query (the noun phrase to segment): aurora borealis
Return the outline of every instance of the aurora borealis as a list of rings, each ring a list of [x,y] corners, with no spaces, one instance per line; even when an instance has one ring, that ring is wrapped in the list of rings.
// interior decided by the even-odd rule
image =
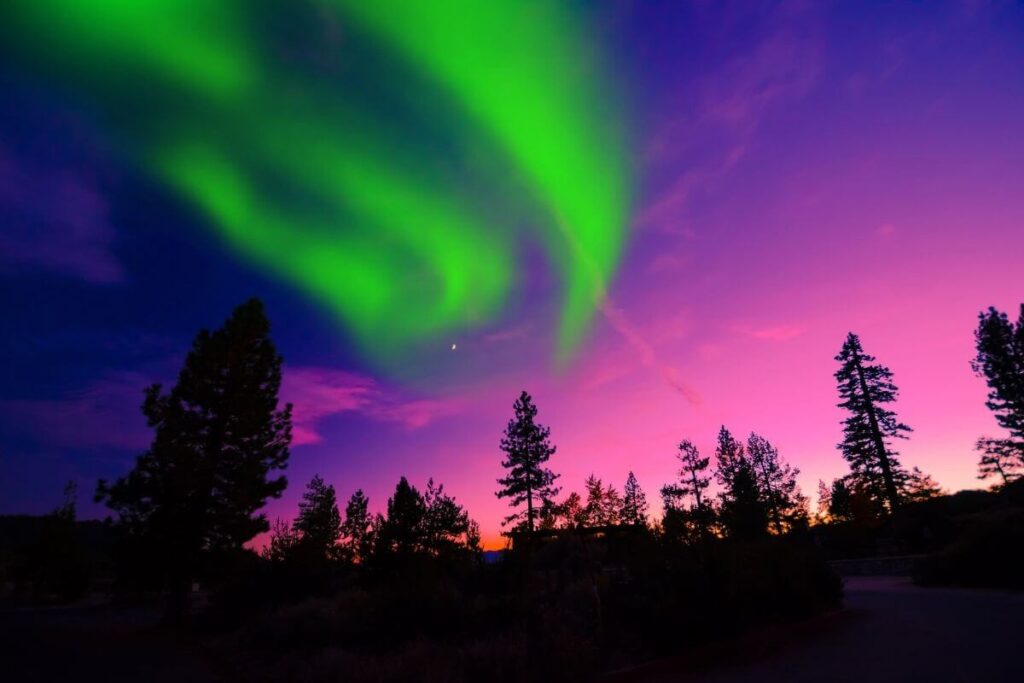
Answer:
[[[68,2],[18,3],[9,30],[22,46],[21,56],[78,96],[93,100],[138,164],[189,199],[236,254],[298,288],[331,310],[380,370],[399,374],[401,361],[421,363],[449,337],[495,320],[521,279],[522,243],[536,240],[563,283],[554,337],[562,364],[578,345],[614,271],[624,238],[629,185],[620,127],[599,60],[581,36],[582,13],[555,5],[506,2],[271,3],[178,1]],[[487,174],[470,184],[460,155],[473,148]],[[516,211],[488,210],[481,197],[501,195]],[[454,163],[437,164],[437,143],[454,150]],[[298,13],[306,30],[273,30]],[[384,108],[403,118],[402,127],[382,119]],[[375,66],[376,58],[396,63],[391,71]],[[286,66],[274,57],[285,51],[293,57]],[[328,28],[341,25],[341,38]]]
[[[960,3],[458,2],[14,0],[0,25],[0,334],[0,512],[45,511],[58,503],[63,481],[78,480],[85,514],[102,514],[85,500],[96,479],[122,475],[150,435],[138,410],[145,384],[171,381],[196,330],[220,324],[233,306],[253,295],[263,298],[285,363],[283,396],[296,405],[289,492],[269,512],[291,517],[303,483],[319,472],[345,497],[361,486],[378,510],[402,474],[419,487],[431,476],[464,503],[494,545],[505,509],[494,496],[499,437],[520,389],[530,390],[559,450],[550,463],[568,492],[592,473],[620,487],[632,469],[650,498],[674,475],[673,448],[684,436],[709,452],[719,425],[767,436],[797,468],[804,493],[843,472],[832,359],[849,330],[893,371],[902,396],[896,411],[915,431],[901,449],[907,466],[919,466],[949,489],[976,486],[974,440],[996,429],[969,364],[976,313],[990,305],[1013,311],[1024,297],[1018,259],[1024,251],[1024,9],[1008,3]]]

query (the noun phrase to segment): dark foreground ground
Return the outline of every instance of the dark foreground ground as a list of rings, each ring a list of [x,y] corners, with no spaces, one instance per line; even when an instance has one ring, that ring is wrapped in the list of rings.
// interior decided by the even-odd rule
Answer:
[[[1018,657],[1024,633],[1024,594],[1000,592],[915,587],[908,578],[881,577],[858,577],[845,580],[845,611],[799,625],[762,633],[746,640],[743,650],[733,649],[714,662],[666,661],[631,673],[621,679],[648,682],[724,683],[827,682],[831,683],[962,682],[1012,682],[1024,680]]]
[[[692,658],[667,660],[614,677],[610,680],[711,683],[823,681],[861,683],[964,681],[1024,681],[1024,673],[1016,667],[1024,626],[1024,595],[999,592],[916,588],[903,578],[850,578],[846,585],[846,611],[799,625],[761,632],[702,660]],[[154,628],[154,615],[146,611],[97,607],[0,612],[0,680],[18,683],[25,681],[149,681],[202,682],[231,679],[208,659],[197,644],[173,639]]]

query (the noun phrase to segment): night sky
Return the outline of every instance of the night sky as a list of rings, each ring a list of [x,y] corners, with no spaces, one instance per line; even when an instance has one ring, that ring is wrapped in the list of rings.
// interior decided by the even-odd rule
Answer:
[[[674,475],[674,445],[688,437],[709,455],[719,426],[765,435],[798,468],[803,492],[844,473],[833,359],[848,330],[893,371],[902,393],[896,411],[915,431],[900,448],[905,466],[919,466],[950,490],[977,486],[975,439],[999,433],[984,404],[985,386],[970,370],[976,314],[989,305],[1014,310],[1024,297],[1024,6],[1010,2],[896,3],[741,2],[564,3],[545,10],[501,2],[434,12],[412,3],[305,2],[209,3],[195,1],[184,15],[163,3],[106,3],[104,23],[20,5],[0,35],[0,513],[44,512],[58,504],[65,481],[77,480],[84,516],[104,514],[90,499],[96,479],[123,475],[150,438],[138,406],[147,383],[172,381],[197,329],[217,326],[248,296],[263,298],[285,363],[283,398],[295,404],[295,429],[287,493],[269,506],[270,516],[292,517],[304,483],[319,472],[346,498],[360,486],[380,510],[401,474],[422,487],[431,475],[466,505],[494,546],[506,505],[494,497],[501,458],[497,443],[520,389],[531,391],[559,449],[549,462],[567,493],[592,473],[620,487],[632,469],[651,500]]]

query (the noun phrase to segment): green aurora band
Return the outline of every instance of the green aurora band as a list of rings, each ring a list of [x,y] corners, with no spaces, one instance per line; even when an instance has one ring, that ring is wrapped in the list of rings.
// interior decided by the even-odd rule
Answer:
[[[368,359],[392,371],[414,351],[496,320],[517,284],[523,223],[529,226],[558,273],[563,288],[556,357],[561,364],[577,348],[615,270],[625,236],[629,181],[620,126],[596,59],[581,35],[582,17],[566,3],[509,0],[257,2],[218,0],[17,0],[3,36],[29,65],[93,102],[139,163],[202,212],[226,243],[244,258],[307,292],[339,317]],[[485,158],[460,174],[444,164],[450,154]],[[393,78],[373,78],[381,62]],[[402,110],[407,121],[374,110]]]

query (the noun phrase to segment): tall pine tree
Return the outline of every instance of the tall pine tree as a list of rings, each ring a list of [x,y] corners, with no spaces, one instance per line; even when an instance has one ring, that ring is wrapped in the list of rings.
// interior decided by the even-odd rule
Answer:
[[[300,545],[309,558],[319,560],[336,558],[342,523],[334,487],[325,483],[318,473],[309,482],[299,504],[299,512],[292,529],[300,535]]]
[[[978,449],[982,454],[979,469],[980,478],[996,475],[1001,477],[1004,484],[1019,477],[1024,467],[1024,304],[1022,304],[1017,322],[1012,324],[1007,315],[994,308],[980,314],[975,337],[977,353],[971,365],[977,375],[985,378],[989,389],[986,405],[994,413],[997,423],[1008,432],[1008,438],[983,438],[978,441]]]
[[[346,548],[348,556],[355,562],[362,564],[368,561],[372,548],[372,519],[368,509],[368,499],[360,488],[350,498],[346,505],[345,516],[341,529],[344,547]]]
[[[766,439],[752,432],[748,439],[746,451],[773,528],[776,534],[781,534],[799,521],[806,519],[806,498],[801,494],[796,481],[799,469],[792,467],[783,461],[777,449]]]
[[[269,336],[270,326],[260,301],[254,298],[238,307],[219,330],[199,332],[174,387],[166,394],[158,384],[147,388],[142,409],[155,433],[150,449],[138,457],[134,469],[111,485],[100,481],[96,497],[118,514],[120,528],[130,537],[142,542],[162,572],[171,596],[167,617],[176,618],[184,607],[187,586],[205,552],[236,550],[257,534],[268,529],[267,519],[259,511],[269,498],[278,498],[287,485],[284,476],[271,476],[287,466],[291,433],[291,405],[281,408],[278,401],[282,360]]]
[[[620,522],[625,525],[636,526],[647,526],[648,506],[645,495],[632,471],[630,471],[625,482],[620,518]]]
[[[508,497],[512,506],[517,507],[525,503],[526,508],[513,513],[505,519],[504,524],[515,522],[518,528],[533,532],[536,527],[536,519],[542,505],[549,505],[560,489],[553,485],[558,476],[544,466],[556,449],[550,442],[550,430],[536,422],[537,409],[528,393],[524,390],[514,405],[515,417],[509,421],[500,445],[506,456],[501,465],[508,471],[507,476],[498,480],[498,484],[502,487],[496,494],[499,499]]]
[[[701,457],[698,448],[690,441],[685,439],[678,444],[676,456],[680,463],[677,482],[664,486],[661,491],[665,512],[665,528],[670,533],[676,530],[685,529],[687,534],[701,540],[708,538],[713,519],[713,510],[703,494],[710,484],[710,477],[705,474],[710,461],[709,457]],[[686,511],[684,501],[688,498],[692,498],[691,508]],[[691,534],[691,530],[697,533]]]
[[[898,421],[894,412],[884,407],[896,400],[899,391],[892,380],[892,373],[886,366],[876,363],[874,357],[865,353],[856,334],[849,333],[840,352],[835,358],[842,366],[835,374],[841,400],[838,405],[850,414],[843,422],[844,438],[839,448],[850,466],[857,485],[878,501],[885,501],[891,511],[898,507],[907,474],[898,461],[898,453],[891,448],[889,441],[896,438],[905,438],[911,428]]]

